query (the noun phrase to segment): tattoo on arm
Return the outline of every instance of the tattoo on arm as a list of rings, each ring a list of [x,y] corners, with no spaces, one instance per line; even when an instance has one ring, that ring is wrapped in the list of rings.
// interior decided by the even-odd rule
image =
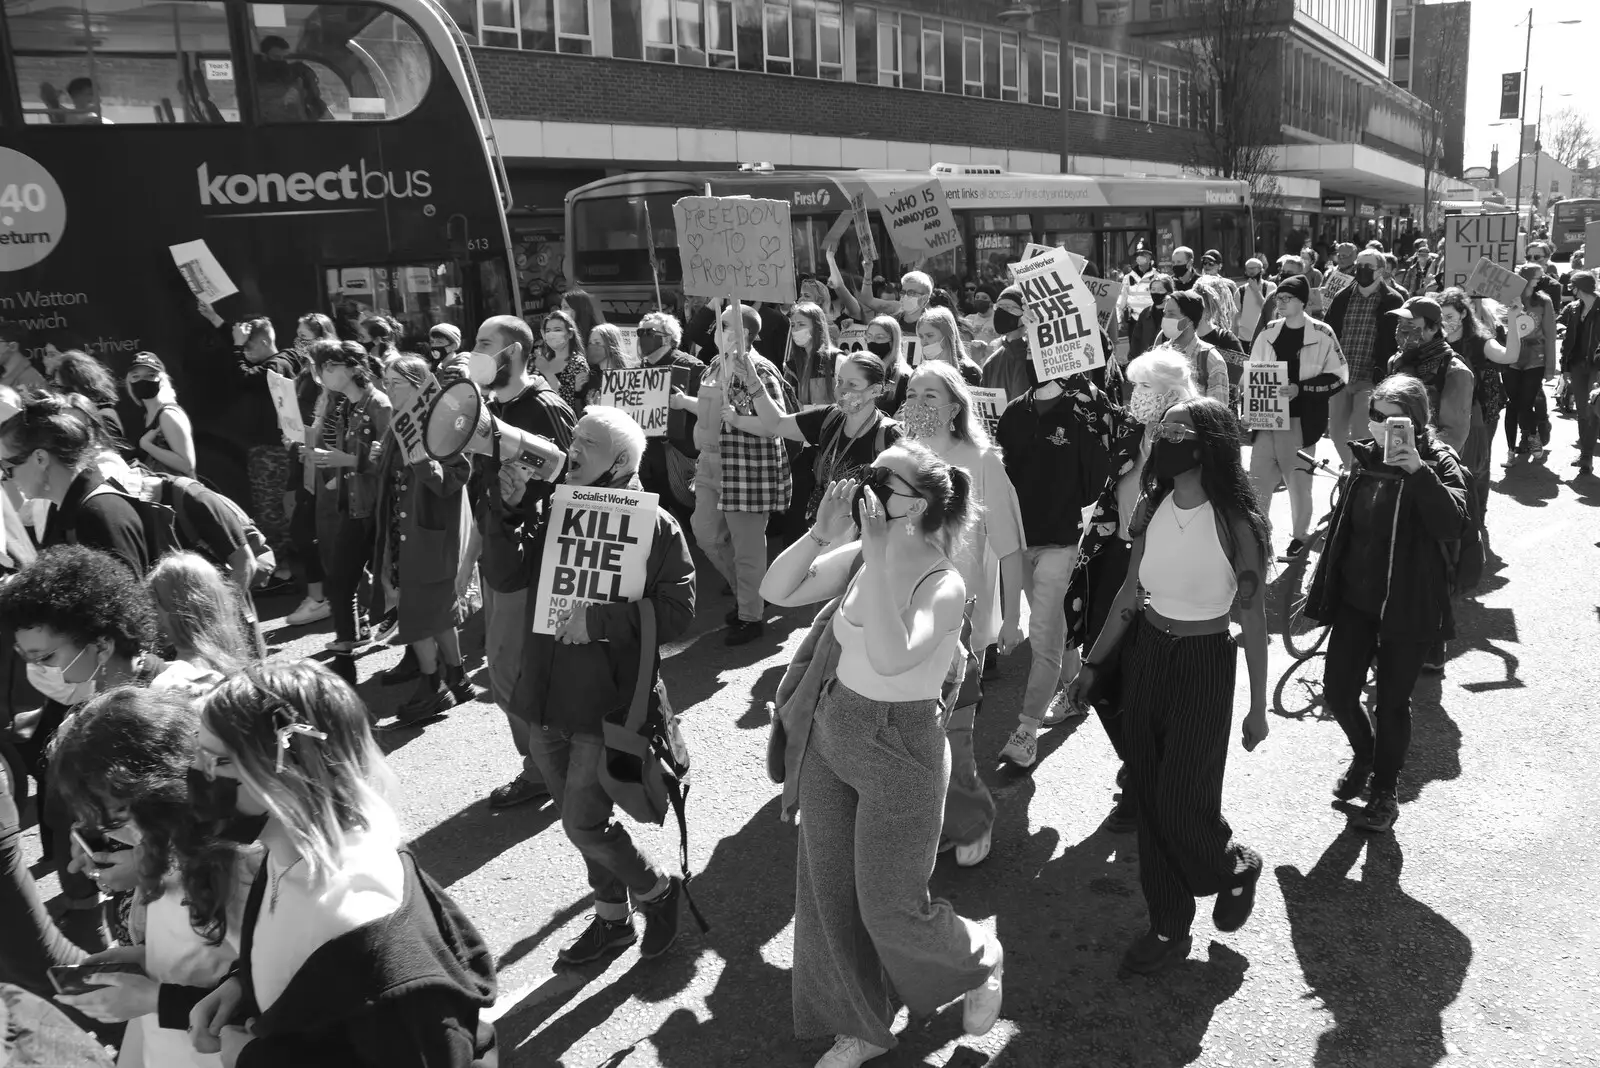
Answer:
[[[1130,623],[1137,614],[1135,607],[1127,607],[1120,614],[1121,620],[1125,623]]]
[[[806,580],[813,580],[817,578],[818,572],[818,567],[814,562],[808,569],[806,575]]]
[[[1261,583],[1259,574],[1254,570],[1247,570],[1237,574],[1238,600],[1241,605],[1247,605],[1254,602],[1260,592]]]

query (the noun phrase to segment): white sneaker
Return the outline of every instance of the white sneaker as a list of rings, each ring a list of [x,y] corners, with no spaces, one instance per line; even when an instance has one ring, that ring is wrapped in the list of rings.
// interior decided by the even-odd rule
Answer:
[[[1037,739],[1035,731],[1023,725],[1019,725],[1012,734],[1000,754],[1000,758],[1023,768],[1031,767],[1036,762]]]
[[[980,1036],[989,1032],[998,1020],[1002,1005],[1003,949],[996,940],[997,959],[983,984],[967,992],[964,997],[963,1010],[963,1026],[967,1035]]]
[[[855,1068],[887,1052],[886,1048],[876,1046],[861,1039],[850,1036],[839,1035],[834,1046],[817,1063],[815,1068]]]
[[[326,599],[317,600],[307,596],[294,611],[286,617],[285,623],[290,626],[301,626],[327,619],[331,617],[331,606]]]
[[[1041,721],[1043,726],[1056,726],[1074,718],[1079,718],[1087,714],[1088,709],[1071,702],[1067,696],[1067,691],[1064,687],[1057,690],[1048,704]]]
[[[985,860],[991,851],[992,841],[992,830],[986,830],[979,840],[969,844],[957,845],[955,849],[955,859],[958,867],[973,867]]]

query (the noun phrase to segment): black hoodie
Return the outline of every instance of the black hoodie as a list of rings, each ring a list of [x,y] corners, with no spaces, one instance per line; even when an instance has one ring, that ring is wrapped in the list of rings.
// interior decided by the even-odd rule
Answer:
[[[312,952],[271,1007],[253,1020],[254,1039],[240,1053],[235,1068],[353,1068],[493,1068],[498,1062],[493,1025],[479,1021],[480,1011],[492,1005],[496,994],[495,968],[489,950],[474,927],[442,889],[419,868],[408,850],[400,850],[406,889],[397,911],[336,938]],[[239,975],[246,995],[235,1022],[256,1011],[250,975],[253,934],[270,874],[264,864],[256,877],[245,909]]]

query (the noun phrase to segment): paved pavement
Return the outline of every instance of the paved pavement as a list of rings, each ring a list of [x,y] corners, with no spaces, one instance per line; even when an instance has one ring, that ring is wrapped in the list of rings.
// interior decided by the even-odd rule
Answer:
[[[1093,719],[1047,731],[1032,773],[997,768],[992,760],[1013,723],[1029,653],[1004,661],[977,727],[983,769],[1000,802],[992,856],[977,870],[960,870],[941,857],[932,889],[998,932],[1008,948],[1004,1018],[986,1038],[962,1035],[959,1003],[903,1031],[901,1047],[873,1065],[1029,1066],[1304,1065],[1325,1068],[1597,1065],[1600,928],[1592,902],[1600,736],[1592,729],[1600,607],[1600,480],[1572,481],[1574,423],[1561,419],[1549,463],[1495,472],[1490,574],[1479,594],[1461,606],[1446,677],[1422,680],[1414,704],[1414,740],[1395,834],[1371,838],[1352,832],[1329,790],[1347,756],[1342,734],[1317,705],[1321,659],[1298,665],[1273,641],[1271,737],[1252,754],[1232,748],[1224,808],[1239,835],[1265,855],[1267,868],[1252,922],[1231,936],[1213,931],[1203,902],[1189,962],[1159,980],[1118,976],[1121,950],[1146,927],[1133,838],[1101,827],[1113,797],[1114,756]],[[680,945],[653,963],[630,950],[606,966],[556,967],[555,952],[583,929],[590,905],[582,866],[548,804],[491,813],[482,798],[518,768],[501,714],[488,703],[465,706],[440,723],[388,739],[404,790],[399,804],[423,862],[473,917],[500,958],[502,1063],[516,1068],[811,1066],[829,1043],[793,1039],[789,1008],[794,832],[777,818],[777,789],[765,779],[763,702],[771,696],[808,612],[778,616],[763,640],[734,651],[723,647],[720,620],[729,603],[716,579],[705,582],[698,626],[672,650],[663,667],[695,757],[690,840],[695,897],[713,928],[702,936],[686,915]],[[283,629],[272,636],[283,655],[315,656],[327,635]],[[662,861],[676,856],[676,835],[648,828],[639,835]],[[361,659],[362,678],[394,662],[399,652],[385,649]],[[1273,517],[1286,530],[1288,502],[1278,494]],[[392,706],[404,691],[366,690]]]

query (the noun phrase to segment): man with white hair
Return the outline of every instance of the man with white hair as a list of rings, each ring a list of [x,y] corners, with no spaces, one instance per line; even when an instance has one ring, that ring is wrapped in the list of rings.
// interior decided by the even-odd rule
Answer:
[[[564,832],[584,857],[595,902],[595,916],[580,938],[557,953],[564,964],[584,964],[615,953],[639,940],[631,915],[635,909],[646,917],[641,956],[648,959],[666,952],[676,939],[683,883],[645,855],[613,814],[613,802],[599,779],[605,752],[602,723],[607,713],[631,704],[640,663],[641,618],[639,602],[590,603],[570,613],[553,634],[530,633],[524,647],[523,669],[514,689],[514,707],[530,720],[529,750],[561,814]],[[640,425],[621,409],[594,405],[577,422],[569,449],[566,482],[571,485],[635,489],[646,442]],[[690,627],[695,615],[695,570],[683,529],[667,510],[657,507],[641,597],[654,603],[657,647],[676,639]],[[536,591],[550,524],[533,520],[521,539],[524,588]],[[501,469],[500,491],[508,505],[516,507],[529,485],[526,468],[509,464]],[[525,630],[532,630],[538,599],[530,595]]]
[[[671,371],[667,433],[665,437],[648,438],[639,475],[645,489],[658,494],[664,506],[676,505],[686,515],[693,510],[695,466],[699,451],[694,444],[696,398],[706,365],[680,349],[683,333],[678,319],[668,312],[657,311],[643,315],[637,329],[638,349],[644,367],[669,367]]]
[[[1239,288],[1240,303],[1234,332],[1248,344],[1253,341],[1256,332],[1262,321],[1264,311],[1271,306],[1277,285],[1265,276],[1265,262],[1259,257],[1251,257],[1245,264],[1246,280]]]
[[[901,277],[901,298],[897,300],[886,300],[875,297],[865,289],[856,295],[862,308],[876,314],[892,315],[899,321],[906,346],[906,362],[913,367],[918,365],[916,325],[927,308],[935,287],[931,276],[921,270],[911,270]]]

